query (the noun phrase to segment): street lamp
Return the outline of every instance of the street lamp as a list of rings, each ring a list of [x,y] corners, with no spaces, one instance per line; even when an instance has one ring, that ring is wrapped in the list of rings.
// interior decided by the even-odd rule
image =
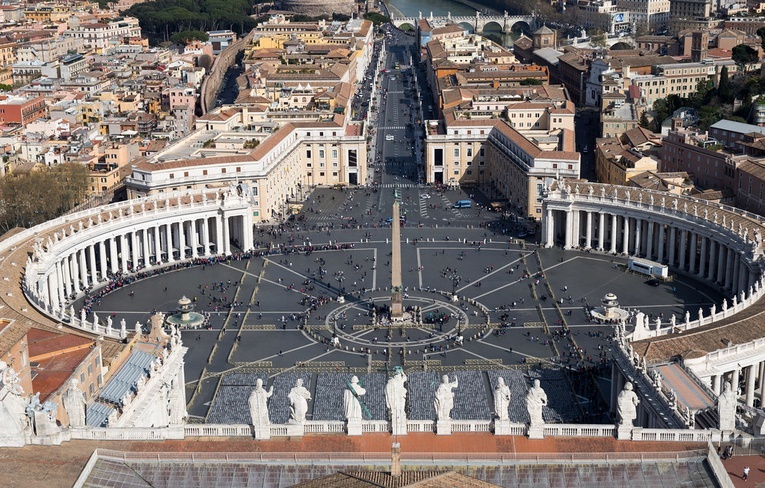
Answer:
[[[459,283],[461,282],[462,278],[461,276],[457,274],[456,270],[455,269],[449,277],[452,283],[452,301],[454,302],[458,301],[458,297],[456,293],[456,289]]]

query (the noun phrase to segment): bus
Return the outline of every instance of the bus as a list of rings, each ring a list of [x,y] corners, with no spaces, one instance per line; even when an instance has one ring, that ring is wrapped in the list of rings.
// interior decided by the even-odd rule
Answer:
[[[458,200],[453,206],[453,208],[471,208],[472,204],[471,200]]]
[[[648,260],[631,257],[628,262],[628,269],[649,276],[666,280],[668,277],[668,266]]]
[[[395,65],[395,69],[398,70],[400,70],[400,63],[396,63]]]

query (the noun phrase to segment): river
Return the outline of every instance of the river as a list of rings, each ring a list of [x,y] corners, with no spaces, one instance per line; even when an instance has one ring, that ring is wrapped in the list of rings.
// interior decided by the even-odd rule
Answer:
[[[477,9],[484,13],[495,15],[500,15],[502,13],[487,7],[482,6],[468,0],[461,2],[454,0],[385,0],[392,16],[417,17],[421,13],[423,17],[434,16],[441,16],[445,17],[449,12],[453,16],[474,16]],[[499,31],[493,32],[489,31],[484,34],[491,34],[491,36],[496,42],[501,37],[503,45],[509,45],[518,38],[518,34],[504,35]],[[472,7],[467,4],[476,6]]]

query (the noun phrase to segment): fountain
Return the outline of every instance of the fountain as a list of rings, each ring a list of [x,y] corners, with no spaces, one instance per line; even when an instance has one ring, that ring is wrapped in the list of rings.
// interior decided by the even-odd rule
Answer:
[[[167,317],[166,322],[169,324],[179,326],[185,328],[196,328],[201,326],[205,321],[204,315],[193,311],[194,307],[191,300],[184,296],[179,300],[177,312]]]
[[[616,294],[611,293],[607,293],[603,299],[601,300],[602,306],[594,308],[591,313],[594,318],[606,322],[621,322],[626,321],[629,316],[629,312],[619,307]]]

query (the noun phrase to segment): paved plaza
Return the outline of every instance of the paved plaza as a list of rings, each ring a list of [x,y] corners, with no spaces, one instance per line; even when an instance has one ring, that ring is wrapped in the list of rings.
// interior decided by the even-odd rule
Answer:
[[[413,223],[410,216],[402,230],[402,267],[405,307],[419,307],[423,323],[415,327],[388,326],[385,313],[390,301],[390,228],[381,209],[392,190],[381,191],[321,190],[307,198],[303,211],[289,226],[263,229],[255,235],[260,249],[273,249],[270,254],[182,268],[132,282],[92,302],[92,307],[102,321],[110,314],[117,325],[123,318],[131,329],[137,321],[145,325],[153,311],[173,313],[181,296],[192,298],[196,311],[209,317],[205,328],[184,331],[188,407],[192,418],[207,419],[216,394],[237,383],[235,374],[264,378],[273,383],[284,375],[283,395],[299,376],[316,388],[311,373],[383,373],[400,364],[408,371],[428,372],[437,381],[436,371],[525,369],[539,363],[571,372],[559,385],[579,393],[575,371],[606,364],[613,327],[590,322],[586,307],[597,305],[606,292],[616,293],[622,306],[668,320],[671,313],[678,318],[722,299],[717,291],[682,276],[656,287],[646,284],[646,277],[626,272],[624,258],[601,254],[538,248],[532,235],[520,240],[512,235],[528,228],[521,222],[498,218],[498,214],[475,207],[458,215],[452,208],[431,208],[423,222]],[[438,192],[414,186],[399,189],[405,210],[422,215],[412,202],[455,199],[463,196],[461,191]],[[384,384],[384,375],[366,381]],[[439,219],[449,213],[446,227]],[[307,211],[312,205],[322,213]],[[374,415],[384,418],[384,408]]]

